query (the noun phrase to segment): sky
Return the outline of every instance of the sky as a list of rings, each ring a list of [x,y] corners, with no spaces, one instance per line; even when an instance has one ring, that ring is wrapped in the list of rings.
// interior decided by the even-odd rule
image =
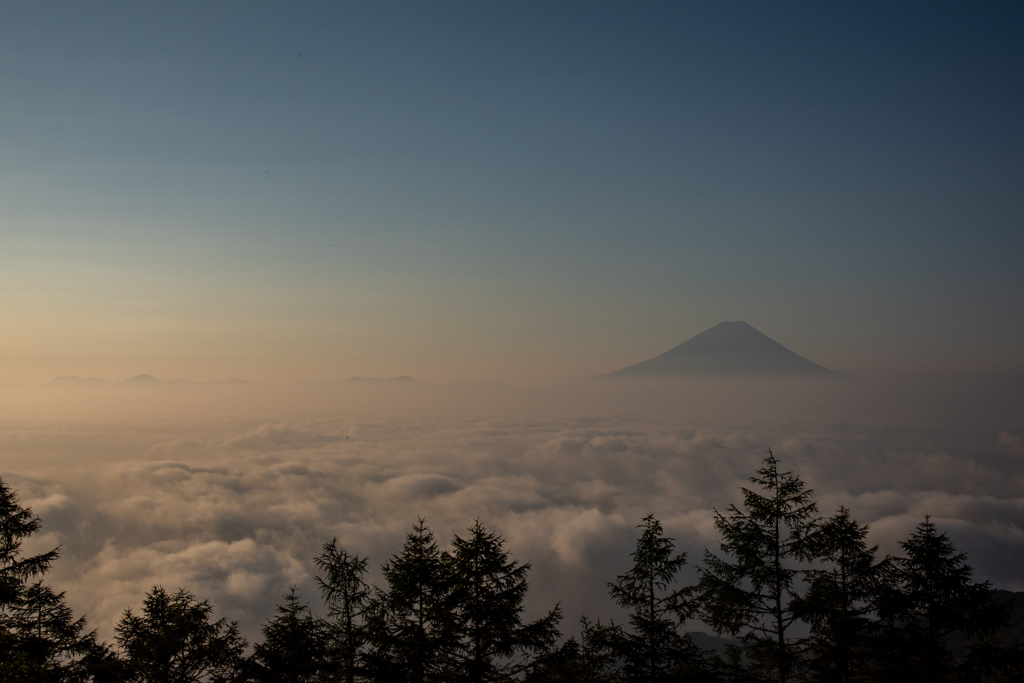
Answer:
[[[982,3],[672,3],[7,2],[0,14],[0,382],[31,385],[68,375],[121,379],[142,373],[191,380],[240,378],[274,383],[408,374],[432,382],[578,380],[650,358],[723,320],[743,320],[812,361],[852,374],[990,373],[1024,377],[1024,127],[1024,2]]]

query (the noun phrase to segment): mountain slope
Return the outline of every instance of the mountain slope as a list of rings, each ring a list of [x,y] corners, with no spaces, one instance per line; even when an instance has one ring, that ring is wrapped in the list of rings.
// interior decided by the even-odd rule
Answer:
[[[723,322],[656,357],[603,376],[603,377],[658,376],[745,376],[840,375],[791,351],[744,322]]]

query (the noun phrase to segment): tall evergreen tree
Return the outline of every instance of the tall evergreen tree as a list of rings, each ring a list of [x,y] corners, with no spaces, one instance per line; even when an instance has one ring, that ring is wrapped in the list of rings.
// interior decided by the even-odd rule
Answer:
[[[726,514],[715,512],[715,525],[722,536],[720,547],[727,560],[706,551],[699,587],[702,617],[716,632],[741,636],[747,674],[757,678],[785,683],[797,673],[805,640],[793,636],[793,627],[798,618],[794,610],[795,585],[802,572],[794,565],[811,560],[813,552],[813,536],[818,518],[812,491],[792,472],[779,472],[777,460],[769,449],[761,467],[750,481],[758,486],[762,493],[743,487],[743,511],[731,504]]]
[[[466,539],[454,535],[452,542],[451,565],[455,621],[451,673],[454,680],[476,683],[511,680],[527,670],[533,656],[550,650],[558,636],[557,625],[562,617],[558,605],[542,619],[526,624],[521,623],[522,606],[528,587],[526,578],[530,568],[530,563],[520,565],[508,557],[503,538],[488,531],[477,520]]]
[[[873,646],[872,637],[877,631],[875,617],[879,592],[891,573],[892,565],[888,558],[876,564],[875,557],[879,546],[868,547],[865,541],[869,527],[860,525],[852,518],[848,509],[841,506],[833,517],[827,520],[815,535],[815,555],[832,566],[826,569],[810,570],[807,575],[809,587],[802,599],[796,602],[795,609],[799,616],[811,626],[812,638],[810,672],[810,680],[844,683],[870,680],[870,658]]]
[[[218,683],[234,680],[242,666],[242,654],[247,642],[238,633],[237,623],[224,620],[211,621],[213,608],[209,600],[197,601],[192,594],[183,589],[171,595],[157,586],[145,597],[140,615],[127,610],[115,628],[116,640],[124,655],[131,680],[140,683]]]
[[[42,523],[40,519],[32,514],[30,509],[21,507],[15,493],[0,479],[0,611],[16,603],[21,597],[29,579],[40,576],[45,573],[59,556],[59,548],[38,555],[22,556],[21,549],[23,542],[39,530]]]
[[[972,582],[973,569],[967,564],[966,554],[958,551],[945,533],[940,533],[927,515],[909,539],[900,544],[906,556],[895,559],[895,590],[884,591],[880,607],[881,615],[887,626],[888,656],[878,677],[893,680],[935,683],[950,680],[960,664],[947,643],[951,635],[960,633],[971,639],[985,636],[999,629],[1006,621],[1005,607],[995,600],[989,582],[977,583]]]
[[[338,680],[348,683],[355,681],[360,671],[360,659],[366,637],[366,615],[371,589],[364,579],[367,569],[367,558],[349,554],[345,549],[339,547],[336,538],[323,546],[322,553],[314,561],[324,576],[317,576],[316,580],[329,610],[329,628],[330,650]]]
[[[626,680],[641,683],[657,683],[681,678],[686,673],[694,673],[700,669],[700,653],[678,629],[694,611],[685,591],[672,589],[676,575],[686,563],[685,553],[675,554],[674,539],[664,536],[662,524],[649,513],[639,528],[644,529],[634,551],[632,568],[608,585],[613,602],[629,611],[630,634],[623,634],[621,655],[625,663]]]
[[[302,603],[294,585],[284,597],[285,603],[277,606],[276,615],[265,624],[262,630],[263,642],[256,645],[251,658],[252,665],[250,676],[258,681],[269,683],[313,683],[321,680],[326,666],[325,648],[326,642],[324,623],[314,617],[306,604]]]
[[[96,665],[112,658],[112,654],[106,646],[97,642],[95,631],[87,631],[85,617],[75,618],[72,609],[65,603],[65,593],[57,593],[41,582],[35,582],[26,589],[18,602],[10,611],[6,621],[7,631],[18,644],[22,672],[20,676],[33,681],[88,681],[100,675],[99,669],[110,669]],[[0,665],[0,680],[15,682],[20,677],[4,671]]]
[[[397,682],[422,683],[439,680],[444,671],[450,652],[454,625],[450,558],[439,549],[432,532],[421,517],[408,535],[401,551],[382,566],[382,573],[388,584],[387,591],[380,594],[369,625],[373,661],[379,677],[387,670],[387,679]]]
[[[37,555],[25,556],[20,552],[23,542],[41,528],[41,520],[19,504],[16,495],[0,478],[0,679],[8,683],[94,680],[103,678],[105,673],[114,675],[119,671],[115,658],[107,647],[97,642],[94,632],[87,632],[84,618],[75,618],[71,609],[66,605],[64,593],[57,593],[38,580],[59,556],[59,548]]]

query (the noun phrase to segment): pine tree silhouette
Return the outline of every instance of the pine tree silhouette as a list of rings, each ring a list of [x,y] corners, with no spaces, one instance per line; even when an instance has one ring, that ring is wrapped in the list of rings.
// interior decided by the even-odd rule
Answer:
[[[532,623],[522,624],[522,604],[528,589],[526,578],[530,568],[530,563],[520,565],[508,557],[503,538],[487,530],[477,521],[469,530],[469,536],[464,539],[455,534],[452,540],[451,570],[453,580],[454,628],[451,673],[455,679],[475,683],[508,679],[528,670],[532,657],[550,650],[559,634],[557,628],[561,615],[558,605],[544,617]]]
[[[338,547],[336,538],[323,546],[322,553],[314,561],[324,575],[316,577],[322,596],[328,607],[330,618],[328,632],[330,652],[338,678],[345,683],[353,683],[360,671],[360,659],[366,638],[365,617],[370,595],[370,587],[363,579],[367,570],[367,558],[351,555],[345,549]]]
[[[628,610],[631,632],[622,634],[620,651],[625,663],[626,680],[647,683],[657,683],[678,678],[685,673],[700,669],[700,652],[679,629],[683,622],[693,614],[694,609],[686,591],[672,589],[676,575],[686,563],[686,554],[675,554],[674,539],[665,537],[661,523],[649,513],[638,528],[644,529],[634,551],[632,568],[607,585],[614,603]]]
[[[183,589],[171,595],[160,586],[156,586],[145,597],[140,615],[128,609],[115,627],[116,641],[123,653],[132,680],[144,683],[192,683],[197,681],[224,682],[232,680],[242,666],[242,655],[247,642],[238,634],[237,623],[223,619],[212,621],[213,608],[209,600],[197,601],[191,593]]]
[[[946,642],[951,635],[961,633],[972,639],[990,634],[1005,624],[1005,607],[994,600],[989,582],[977,583],[972,582],[973,569],[968,565],[966,555],[958,551],[945,533],[940,533],[927,515],[909,539],[899,544],[907,556],[895,558],[894,587],[883,592],[880,608],[882,618],[887,626],[883,670],[885,676],[892,680],[934,683],[951,680],[959,667],[959,663]]]
[[[812,636],[811,646],[812,660],[809,665],[809,679],[813,681],[834,681],[845,683],[868,680],[871,676],[871,652],[877,636],[875,617],[880,591],[890,578],[894,567],[889,557],[875,563],[878,546],[868,547],[865,541],[869,527],[860,525],[853,519],[848,509],[841,506],[833,516],[824,522],[814,537],[814,555],[832,566],[827,569],[811,569],[806,576],[809,586],[804,596],[795,602],[795,610],[802,620],[810,624]]]
[[[303,604],[295,586],[291,586],[284,596],[285,604],[277,606],[276,613],[262,628],[263,642],[255,646],[251,659],[252,664],[250,676],[264,683],[312,683],[320,680],[327,664],[325,654],[327,642],[325,624],[312,615],[307,604]]]
[[[41,528],[41,520],[19,504],[16,495],[0,478],[0,680],[10,682],[84,680],[107,673],[114,675],[121,672],[117,659],[106,645],[97,642],[95,631],[88,631],[84,617],[76,619],[65,601],[65,592],[57,593],[37,579],[47,572],[59,555],[59,549],[27,557],[21,554],[22,543]]]
[[[812,559],[817,510],[812,491],[792,472],[779,472],[777,461],[769,448],[762,466],[750,481],[758,485],[765,495],[743,487],[743,511],[732,504],[724,515],[715,511],[715,525],[722,536],[721,551],[731,562],[706,550],[699,587],[702,619],[719,633],[741,636],[743,659],[733,657],[735,664],[745,669],[745,675],[786,683],[797,671],[806,640],[792,636],[792,628],[798,617],[794,611],[795,583],[802,573],[794,564]]]
[[[450,558],[439,549],[433,534],[421,517],[408,535],[401,551],[382,566],[382,573],[388,584],[387,591],[379,594],[368,625],[372,650],[369,657],[378,678],[397,682],[420,683],[441,680],[451,655],[454,626],[453,614],[451,565]]]

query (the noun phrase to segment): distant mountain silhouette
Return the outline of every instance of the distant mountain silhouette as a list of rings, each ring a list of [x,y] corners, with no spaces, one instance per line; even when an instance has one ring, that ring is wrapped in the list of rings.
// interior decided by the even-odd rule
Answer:
[[[608,377],[730,376],[787,376],[830,375],[837,376],[841,374],[814,363],[791,351],[744,322],[723,322],[656,357],[603,376]]]
[[[151,375],[143,374],[126,379],[121,382],[122,384],[139,385],[154,385],[164,383]]]
[[[1008,612],[1006,625],[993,634],[996,644],[1005,647],[1014,647],[1024,645],[1024,592],[1013,592],[1005,590],[993,589],[992,594],[997,601],[1006,605]],[[949,636],[947,641],[952,650],[961,657],[968,653],[968,645],[972,639],[962,632],[958,632]]]
[[[64,376],[54,378],[51,382],[51,384],[67,385],[74,385],[78,386],[87,385],[102,385],[111,384],[108,380],[100,378],[92,377]]]
[[[721,655],[725,655],[729,645],[738,645],[741,641],[731,638],[718,636],[700,631],[692,631],[687,634],[690,638],[694,645],[705,651],[713,651]]]
[[[246,380],[238,379],[230,379],[226,380],[194,382],[182,379],[166,380],[160,380],[150,375],[143,374],[120,381],[122,385],[141,386],[233,386],[251,385],[255,383]]]
[[[380,383],[384,382],[393,383],[409,383],[418,382],[415,378],[408,376],[401,376],[382,380],[377,378],[353,376],[341,382],[350,383]]]

